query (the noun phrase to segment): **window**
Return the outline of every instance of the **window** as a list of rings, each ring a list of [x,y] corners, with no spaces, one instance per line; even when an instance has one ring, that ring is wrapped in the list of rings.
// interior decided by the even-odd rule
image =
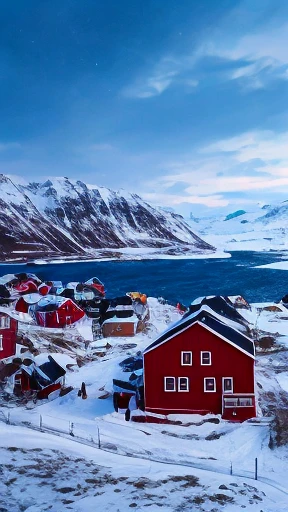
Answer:
[[[176,391],[175,377],[164,377],[164,390],[168,392],[171,392]]]
[[[241,403],[239,405],[243,407],[246,406],[251,406],[253,405],[252,400],[252,398],[240,398],[239,402]]]
[[[178,391],[181,392],[189,391],[189,378],[187,377],[179,377],[178,380]]]
[[[237,398],[224,398],[224,405],[226,408],[229,407],[233,407],[233,408],[237,407]]]
[[[249,407],[253,406],[253,402],[252,398],[224,398],[224,405],[226,408],[233,407],[233,408],[240,407]]]
[[[233,393],[233,378],[231,377],[224,377],[223,380],[223,393]]]
[[[201,365],[211,365],[211,352],[203,351],[201,351]]]
[[[216,383],[215,378],[204,378],[204,391],[207,392],[216,392]]]
[[[182,351],[181,354],[181,365],[184,366],[192,366],[192,352],[189,351],[189,352]]]
[[[0,351],[4,350],[3,349],[3,335],[0,335]]]
[[[10,317],[6,316],[1,316],[0,319],[0,329],[3,329],[10,328]]]

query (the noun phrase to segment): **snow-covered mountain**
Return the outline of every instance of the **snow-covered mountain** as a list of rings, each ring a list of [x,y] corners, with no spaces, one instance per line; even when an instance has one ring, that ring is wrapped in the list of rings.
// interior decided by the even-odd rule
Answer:
[[[261,206],[256,206],[252,209],[247,210],[243,209],[239,209],[228,214],[220,216],[214,216],[202,218],[197,218],[192,215],[187,221],[193,231],[210,243],[217,247],[228,251],[239,250],[288,250],[288,200],[281,203]]]
[[[165,254],[183,254],[187,253],[210,254],[216,251],[213,247],[195,235],[180,215],[154,208],[142,200],[138,195],[128,193],[123,190],[116,192],[107,188],[88,185],[82,182],[65,178],[54,178],[43,183],[28,183],[17,177],[11,177],[1,174],[0,179],[0,249],[2,253],[2,259],[66,256],[92,257],[99,254],[100,249],[103,255],[111,255],[114,250],[129,248],[139,249],[139,253],[149,248]]]

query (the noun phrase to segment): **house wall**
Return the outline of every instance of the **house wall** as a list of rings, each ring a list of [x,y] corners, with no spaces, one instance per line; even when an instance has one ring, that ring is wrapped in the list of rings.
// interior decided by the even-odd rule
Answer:
[[[44,327],[51,328],[63,328],[69,325],[74,323],[84,317],[85,313],[77,306],[71,301],[67,301],[60,306],[57,310],[42,312],[36,310],[35,315],[37,320],[37,324]]]
[[[16,352],[16,348],[17,326],[17,322],[14,318],[10,318],[10,327],[8,328],[0,329],[0,333],[3,337],[2,341],[2,345],[3,349],[1,350],[0,351],[0,360],[13,356]],[[4,316],[6,317],[9,316],[2,313],[0,316]]]
[[[180,333],[170,340],[155,348],[144,355],[145,410],[162,414],[175,413],[196,413],[204,414],[209,413],[222,414],[222,377],[233,377],[233,393],[254,393],[254,359],[250,357],[209,331],[200,324],[196,323],[185,331]],[[164,391],[164,376],[169,377],[176,377],[176,386],[178,377],[189,377],[189,391]],[[204,377],[214,377],[216,381],[216,392],[204,392]],[[181,366],[181,351],[192,351],[192,366]],[[200,366],[201,351],[211,352],[211,366]],[[255,417],[255,409],[248,410],[248,417]]]

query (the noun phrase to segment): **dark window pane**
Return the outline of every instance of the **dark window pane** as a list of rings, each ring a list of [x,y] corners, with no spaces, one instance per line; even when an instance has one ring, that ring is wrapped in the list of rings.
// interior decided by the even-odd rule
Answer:
[[[207,364],[207,365],[211,364],[211,361],[210,352],[202,352],[202,364]]]
[[[187,390],[188,388],[188,382],[186,378],[180,378],[179,381],[179,389],[182,390]]]
[[[175,389],[174,378],[166,378],[165,380],[165,384],[166,390],[173,390]]]
[[[232,379],[228,378],[230,379],[224,379],[224,391],[231,391],[232,389]]]
[[[213,391],[215,387],[214,379],[210,378],[212,379],[206,379],[206,390],[208,390]]]
[[[182,357],[183,355],[183,364],[186,365],[191,365],[192,359],[192,354],[189,352],[183,352]]]

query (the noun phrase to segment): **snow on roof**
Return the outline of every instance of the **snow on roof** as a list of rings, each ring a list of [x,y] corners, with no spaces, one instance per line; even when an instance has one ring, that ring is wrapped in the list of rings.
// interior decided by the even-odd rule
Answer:
[[[5,314],[17,320],[20,320],[19,314],[14,308],[8,307],[0,306],[0,313]],[[29,317],[30,319],[31,321],[31,317]]]
[[[67,289],[71,289],[75,290],[78,284],[81,284],[78,282],[69,282],[66,286]]]
[[[7,274],[1,277],[0,278],[0,284],[4,284],[4,285],[17,278],[15,276],[14,274]]]
[[[21,296],[26,303],[29,304],[34,304],[40,301],[43,297],[43,296],[38,293],[32,293],[30,294],[26,294]]]
[[[57,308],[59,307],[66,302],[70,300],[70,299],[65,298],[65,297],[53,295],[46,295],[46,296],[41,298],[37,304],[37,306],[42,307],[40,308],[50,305],[54,304]]]
[[[58,365],[65,369],[66,369],[67,365],[77,365],[77,364],[76,360],[69,356],[65,354],[61,353],[42,353],[34,357],[35,363],[40,366],[41,365],[49,361],[48,356],[49,355],[51,355],[53,359],[57,362]]]
[[[125,318],[119,318],[116,316],[115,316],[104,321],[102,325],[110,323],[138,323],[138,319],[137,316],[133,315],[133,316]]]

